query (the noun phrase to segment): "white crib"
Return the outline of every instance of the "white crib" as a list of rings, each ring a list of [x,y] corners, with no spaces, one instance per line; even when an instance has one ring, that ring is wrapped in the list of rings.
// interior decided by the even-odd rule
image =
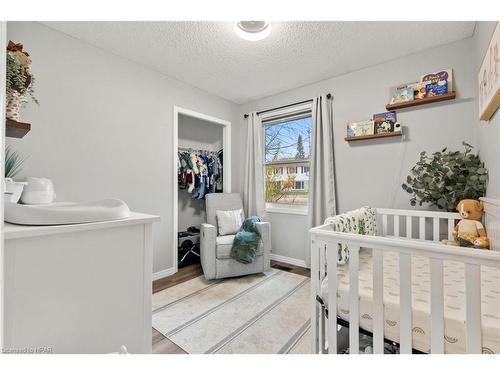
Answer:
[[[338,246],[347,244],[350,252],[348,279],[348,312],[349,342],[349,353],[354,354],[359,353],[360,325],[360,301],[358,272],[360,264],[360,249],[371,249],[372,291],[371,329],[369,330],[373,337],[373,353],[384,354],[384,255],[398,253],[399,282],[399,349],[401,354],[411,354],[414,348],[413,339],[412,276],[412,257],[428,257],[430,273],[430,314],[429,318],[430,338],[429,352],[433,354],[445,353],[445,331],[443,269],[443,262],[458,262],[463,265],[466,283],[463,297],[465,314],[464,343],[466,353],[481,353],[485,351],[482,345],[481,299],[481,267],[485,266],[500,269],[500,255],[498,238],[492,238],[493,251],[468,249],[445,245],[440,242],[443,238],[451,238],[455,220],[460,218],[457,213],[387,209],[377,209],[377,236],[372,236],[335,232],[329,224],[310,229],[311,247],[312,323],[313,349],[315,353],[337,353],[337,319],[339,288],[337,277],[329,277],[327,283],[327,301],[321,301],[322,283],[327,275],[337,275],[338,267],[336,260]],[[500,218],[498,207],[493,200],[485,201],[486,211],[486,221],[496,228],[488,233],[497,237]],[[326,306],[330,312],[328,320],[325,313]],[[495,282],[500,284],[500,278]]]

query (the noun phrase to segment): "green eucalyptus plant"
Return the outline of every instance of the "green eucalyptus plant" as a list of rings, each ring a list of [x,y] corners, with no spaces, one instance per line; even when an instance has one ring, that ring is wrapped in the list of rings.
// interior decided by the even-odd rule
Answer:
[[[5,174],[5,178],[13,178],[21,171],[23,164],[26,159],[21,157],[21,156],[18,152],[13,150],[10,146],[7,146],[5,152],[5,165],[4,170]]]
[[[473,146],[463,142],[466,151],[448,151],[446,147],[441,151],[428,156],[425,151],[420,153],[420,158],[407,177],[406,182],[402,184],[402,188],[411,195],[410,204],[414,207],[418,202],[421,207],[424,202],[452,212],[461,199],[477,199],[485,195],[488,178],[488,172],[478,155],[472,152]]]

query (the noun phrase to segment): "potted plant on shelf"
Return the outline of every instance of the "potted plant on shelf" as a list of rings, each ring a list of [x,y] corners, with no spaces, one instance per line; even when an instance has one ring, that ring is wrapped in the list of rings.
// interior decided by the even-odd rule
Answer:
[[[4,169],[5,173],[5,188],[4,192],[5,196],[5,201],[14,203],[18,202],[22,194],[24,187],[27,183],[25,182],[17,182],[12,179],[21,171],[23,163],[26,159],[21,157],[21,156],[17,151],[13,151],[11,147],[7,145],[5,153],[5,165]]]
[[[29,67],[31,63],[31,60],[28,53],[23,50],[23,45],[14,43],[9,41],[7,48],[6,92],[6,117],[11,120],[19,121],[20,115],[19,111],[22,104],[27,102],[29,97],[37,104],[39,103],[34,95],[33,87],[34,78],[30,71]]]
[[[463,142],[466,151],[448,151],[446,147],[440,152],[435,152],[429,156],[425,151],[420,153],[420,159],[410,171],[411,175],[407,176],[406,183],[402,183],[402,189],[411,194],[410,205],[415,206],[418,202],[421,207],[424,202],[449,211],[454,211],[458,202],[464,199],[477,199],[485,195],[488,178],[488,171],[478,156],[472,152],[473,146]]]

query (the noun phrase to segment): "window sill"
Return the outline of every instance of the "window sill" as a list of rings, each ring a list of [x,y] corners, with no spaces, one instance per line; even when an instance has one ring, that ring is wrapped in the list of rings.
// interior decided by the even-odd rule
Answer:
[[[308,210],[307,206],[300,206],[276,205],[266,205],[265,212],[271,213],[288,214],[307,216],[308,214]]]

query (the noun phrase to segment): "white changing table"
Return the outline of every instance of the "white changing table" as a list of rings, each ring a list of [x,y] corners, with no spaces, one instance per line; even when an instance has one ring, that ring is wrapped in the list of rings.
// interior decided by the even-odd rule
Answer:
[[[156,216],[133,213],[129,218],[120,220],[71,225],[43,226],[23,226],[4,223],[4,328],[3,347],[6,351],[69,353],[104,353],[117,352],[123,344],[130,353],[151,353],[152,241],[152,223],[160,219]]]

